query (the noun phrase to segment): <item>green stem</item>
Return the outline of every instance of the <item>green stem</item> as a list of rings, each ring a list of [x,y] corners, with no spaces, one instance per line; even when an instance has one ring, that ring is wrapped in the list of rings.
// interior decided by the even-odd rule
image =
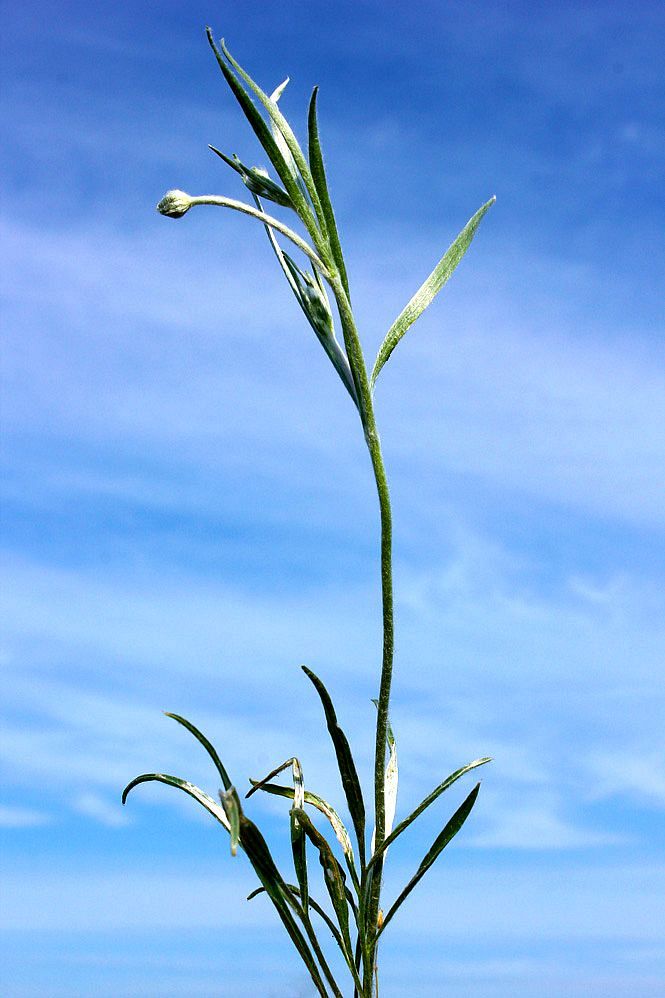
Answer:
[[[339,278],[336,274],[331,283],[338,306],[346,350],[354,381],[359,402],[359,410],[373,469],[379,501],[381,529],[381,568],[383,639],[382,665],[377,714],[374,771],[375,825],[375,850],[381,846],[385,838],[385,777],[388,722],[394,651],[393,593],[392,572],[392,515],[389,491],[364,358],[350,304]],[[383,856],[375,862],[370,880],[369,893],[364,909],[364,931],[366,943],[363,962],[363,994],[371,998],[374,978],[374,938],[378,920],[383,864]],[[367,888],[367,873],[363,870],[363,891]]]

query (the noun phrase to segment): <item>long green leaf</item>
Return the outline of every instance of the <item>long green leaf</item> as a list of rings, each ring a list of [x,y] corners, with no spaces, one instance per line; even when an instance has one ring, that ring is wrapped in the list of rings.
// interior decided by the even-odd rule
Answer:
[[[347,963],[352,974],[356,974],[349,923],[348,894],[345,884],[344,874],[327,841],[312,822],[306,812],[301,809],[293,809],[303,826],[306,834],[319,853],[319,859],[324,875],[324,879],[337,920],[344,944],[343,950]]]
[[[218,64],[230,88],[258,139],[279,176],[299,216],[315,241],[319,238],[317,223],[309,204],[303,195],[290,170],[267,124],[236,76],[226,63],[214,40],[212,30],[208,27],[205,32]]]
[[[133,779],[125,788],[122,795],[122,804],[124,805],[131,790],[139,784],[149,782],[160,782],[178,788],[199,802],[226,830],[230,832],[230,824],[222,807],[198,787],[184,780],[167,774],[152,773],[141,775]]]
[[[334,746],[342,783],[357,838],[361,867],[365,866],[365,809],[360,782],[347,738],[337,721],[336,713],[330,696],[321,680],[308,667],[302,666],[303,670],[313,684],[322,702],[328,729]]]
[[[483,217],[496,200],[494,196],[477,211],[451,245],[427,279],[405,307],[388,331],[380,348],[375,362],[370,381],[370,387],[374,386],[379,373],[399,341],[410,327],[418,318],[448,281],[467,250]]]
[[[464,775],[473,770],[492,761],[491,757],[483,757],[472,762],[454,772],[438,785],[418,806],[412,813],[395,827],[391,834],[387,836],[382,845],[371,858],[367,868],[371,868],[375,861],[396,839],[406,828],[410,825],[445,791]]]
[[[433,864],[443,850],[462,827],[474,804],[480,788],[479,782],[454,814],[437,837],[424,858],[415,874],[401,893],[386,915],[376,936],[377,940],[403,902]]]
[[[206,737],[189,721],[183,717],[174,713],[165,712],[166,716],[173,719],[178,723],[185,727],[203,746],[216,766],[226,792],[231,788],[232,784],[227,772],[220,759],[214,747]]]
[[[352,881],[359,892],[359,884],[352,844],[347,830],[337,812],[327,801],[311,791],[305,790],[304,799],[305,803],[317,808],[329,821],[345,856]],[[294,799],[294,790],[287,786],[261,781],[260,786],[258,781],[250,780],[254,789],[260,789],[265,792],[290,799]]]
[[[289,908],[293,908],[295,912],[304,922],[306,929],[308,921],[300,904],[296,902],[280,874],[273,860],[266,842],[256,825],[241,812],[240,817],[240,841],[262,885],[271,899],[291,939],[304,962],[320,995],[326,997],[327,993],[312,953],[294,919]]]
[[[280,110],[276,101],[272,100],[257,84],[232,56],[222,38],[221,49],[224,55],[235,71],[258,98],[265,108],[287,145],[305,185],[316,214],[324,242],[328,243],[328,237],[326,221],[315,185],[308,164],[297,140],[288,122]]]
[[[309,163],[313,179],[320,201],[322,210],[325,217],[332,254],[338,270],[346,295],[350,299],[348,279],[335,217],[329,193],[320,140],[317,112],[318,87],[314,87],[310,101],[308,115],[308,145]]]

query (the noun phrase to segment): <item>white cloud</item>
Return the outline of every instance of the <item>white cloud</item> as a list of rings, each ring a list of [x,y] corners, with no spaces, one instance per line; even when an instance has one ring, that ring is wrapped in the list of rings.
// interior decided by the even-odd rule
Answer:
[[[73,809],[79,813],[109,827],[121,827],[129,823],[129,818],[117,799],[112,802],[95,793],[87,792],[75,797],[72,803]]]
[[[0,805],[0,827],[5,828],[28,828],[50,823],[51,819],[51,815],[47,813],[28,808],[5,805]]]

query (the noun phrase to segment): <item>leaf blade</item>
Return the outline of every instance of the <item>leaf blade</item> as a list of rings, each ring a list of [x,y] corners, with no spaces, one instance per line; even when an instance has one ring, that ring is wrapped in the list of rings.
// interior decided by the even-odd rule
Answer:
[[[231,780],[214,747],[207,737],[189,721],[183,717],[175,713],[165,712],[166,716],[174,720],[188,730],[202,745],[205,749],[215,765],[222,781],[225,791],[229,791],[232,786]]]
[[[317,809],[328,819],[345,856],[351,877],[358,892],[360,888],[356,869],[352,843],[347,830],[339,815],[332,806],[323,798],[309,790],[305,790],[304,801]],[[261,781],[260,787],[257,781],[250,780],[254,789],[260,789],[265,792],[290,799],[294,799],[294,790],[287,786]]]
[[[317,110],[318,86],[313,89],[308,111],[308,149],[309,163],[314,184],[318,193],[322,209],[326,222],[332,255],[337,266],[341,281],[347,296],[350,300],[348,278],[332,203],[330,198],[320,139]]]
[[[370,380],[370,388],[373,388],[380,372],[398,343],[410,327],[419,317],[449,280],[468,248],[482,219],[497,198],[491,197],[472,217],[453,242],[429,276],[410,300],[389,329],[378,352]]]
[[[209,43],[225,79],[259,141],[279,176],[298,214],[313,238],[318,232],[315,218],[309,205],[293,176],[267,124],[233,71],[227,65],[215,42],[211,29],[207,27],[206,32]]]
[[[327,725],[335,751],[343,787],[357,838],[361,868],[365,863],[365,809],[359,777],[347,738],[337,721],[336,713],[330,696],[322,681],[306,666],[301,667],[314,686],[321,700]]]
[[[401,821],[386,838],[381,846],[371,858],[367,868],[371,868],[375,861],[397,838],[411,824],[433,803],[437,800],[439,796],[459,779],[467,773],[492,761],[491,757],[484,757],[473,761],[451,774],[428,795],[409,816]]]
[[[480,786],[479,782],[449,820],[428,851],[414,875],[393,904],[384,919],[375,937],[376,942],[401,905],[436,860],[442,851],[460,830],[467,818],[476,800]]]
[[[222,39],[221,44],[222,52],[235,71],[253,92],[265,108],[275,126],[281,134],[294,160],[298,171],[304,183],[315,212],[323,239],[327,242],[328,238],[327,227],[316,188],[306,159],[291,127],[279,108],[277,102],[271,99],[240,65],[233,57]]]
[[[140,784],[147,782],[160,782],[180,789],[199,802],[226,830],[230,832],[230,826],[224,810],[208,795],[198,787],[180,778],[160,773],[151,773],[137,776],[124,788],[122,796],[122,804],[125,805],[130,791]]]

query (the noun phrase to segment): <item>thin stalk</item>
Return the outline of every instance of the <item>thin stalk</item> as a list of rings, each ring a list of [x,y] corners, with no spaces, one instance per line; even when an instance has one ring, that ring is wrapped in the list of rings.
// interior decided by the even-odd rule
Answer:
[[[332,276],[326,266],[310,245],[291,229],[279,220],[245,203],[226,197],[214,195],[203,195],[190,198],[192,205],[209,205],[225,207],[241,212],[260,221],[281,233],[293,242],[314,264],[325,278],[330,281]]]
[[[373,469],[380,507],[381,537],[381,570],[383,637],[382,666],[377,711],[374,771],[375,826],[375,850],[381,846],[385,838],[385,784],[386,754],[389,708],[394,655],[393,586],[392,577],[392,515],[389,491],[364,358],[350,304],[340,280],[337,276],[330,282],[337,301],[347,354],[359,401],[359,410]],[[369,886],[369,896],[364,907],[365,944],[363,958],[363,992],[368,996],[372,995],[374,970],[374,939],[379,910],[383,863],[383,856],[374,865]],[[368,878],[363,869],[363,889],[367,890]]]

